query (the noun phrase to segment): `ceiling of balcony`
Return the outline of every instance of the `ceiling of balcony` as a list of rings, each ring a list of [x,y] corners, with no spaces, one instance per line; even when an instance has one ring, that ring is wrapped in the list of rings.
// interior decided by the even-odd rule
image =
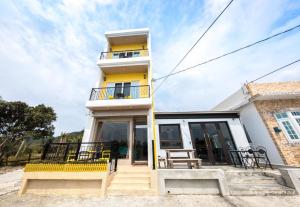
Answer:
[[[147,43],[147,35],[132,35],[130,36],[123,36],[111,37],[107,37],[107,39],[110,45],[121,45],[130,44],[143,43]]]
[[[106,74],[110,74],[123,73],[142,73],[147,72],[148,66],[146,65],[132,65],[128,66],[123,66],[107,67],[101,67],[102,71]]]

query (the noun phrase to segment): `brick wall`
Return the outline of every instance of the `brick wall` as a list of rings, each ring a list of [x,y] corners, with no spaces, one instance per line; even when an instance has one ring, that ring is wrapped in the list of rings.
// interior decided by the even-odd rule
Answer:
[[[276,82],[270,83],[248,84],[247,87],[250,92],[251,95],[254,96],[259,94],[264,95],[264,94],[268,94],[284,93],[291,94],[300,93],[300,81],[293,81],[289,82]]]
[[[255,101],[254,103],[268,130],[284,161],[287,165],[296,165],[300,166],[300,144],[293,144],[289,143],[283,132],[275,133],[273,127],[279,127],[279,126],[274,116],[274,112],[292,111],[290,110],[300,109],[300,99],[288,99],[286,100],[275,100]],[[262,90],[262,87],[259,88]]]

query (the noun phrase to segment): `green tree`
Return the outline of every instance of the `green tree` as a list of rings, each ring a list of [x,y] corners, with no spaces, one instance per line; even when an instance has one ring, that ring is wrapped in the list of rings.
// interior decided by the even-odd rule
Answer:
[[[26,140],[31,139],[42,139],[52,137],[54,133],[54,127],[52,122],[56,120],[56,115],[53,109],[44,105],[38,105],[34,107],[29,106],[25,103],[20,101],[14,102],[0,101],[0,160],[5,156],[9,156],[18,152],[21,147],[26,144]],[[22,146],[19,148],[20,144]]]

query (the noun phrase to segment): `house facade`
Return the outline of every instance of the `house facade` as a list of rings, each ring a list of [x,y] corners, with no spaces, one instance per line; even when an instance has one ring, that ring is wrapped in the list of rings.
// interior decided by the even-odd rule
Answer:
[[[152,92],[151,80],[152,76],[151,61],[151,52],[150,35],[148,29],[135,29],[133,30],[126,30],[110,32],[105,33],[107,44],[107,50],[102,52],[97,64],[99,68],[99,72],[95,86],[91,91],[89,99],[86,104],[89,114],[88,120],[84,132],[83,142],[117,142],[120,148],[119,153],[120,158],[129,165],[132,164],[145,164],[152,165],[152,155],[152,131],[153,114],[152,103]]]
[[[245,128],[248,135],[249,142],[256,146],[263,146],[267,149],[271,162],[278,165],[289,165],[300,166],[300,82],[282,82],[278,83],[255,83],[247,84],[213,108],[213,110],[239,110],[241,121]]]
[[[166,155],[166,150],[171,149],[188,149],[195,150],[195,156],[201,159],[203,165],[232,165],[232,159],[229,151],[230,149],[235,150],[241,148],[247,148],[249,145],[243,128],[240,122],[238,112],[234,111],[221,112],[203,111],[201,112],[155,112],[155,132],[157,136],[156,142],[157,150],[157,156],[164,158]]]
[[[282,137],[285,133],[290,134],[293,141],[298,139],[297,131],[299,101],[293,99],[289,101],[289,105],[279,102],[264,102],[263,97],[273,97],[274,93],[261,95],[266,89],[254,88],[245,88],[233,95],[234,103],[232,108],[232,101],[224,101],[225,105],[214,111],[176,112],[154,112],[151,80],[152,80],[151,42],[149,29],[135,29],[109,32],[105,33],[107,44],[106,51],[101,53],[97,63],[99,69],[95,86],[91,89],[89,98],[86,103],[88,114],[87,121],[82,141],[65,143],[49,142],[44,147],[40,162],[26,164],[19,194],[31,193],[36,194],[67,194],[108,196],[125,195],[143,195],[195,194],[246,195],[270,195],[270,184],[275,195],[295,194],[294,189],[284,188],[278,184],[275,178],[267,178],[261,174],[261,170],[249,173],[243,169],[237,168],[230,170],[232,166],[249,167],[255,167],[254,156],[242,157],[238,149],[248,149],[251,141],[268,147],[272,160],[276,163],[283,163],[291,159],[287,153],[282,160],[280,154],[284,152],[284,147],[295,150],[291,153],[297,154],[297,148],[291,148],[291,143],[279,149],[270,134],[268,139],[259,139],[268,135],[268,129],[259,124],[253,130],[249,130],[251,139],[247,138],[240,117],[247,127],[264,121],[274,123],[269,114],[275,111],[277,120],[287,131],[275,135]],[[253,104],[249,107],[258,107],[256,116],[262,113],[263,118],[251,120],[245,114],[254,112],[240,108]],[[297,91],[291,94],[279,91],[279,96],[285,98],[297,95]],[[248,183],[250,174],[255,176],[255,183]],[[244,158],[253,160],[247,166]],[[254,134],[261,131],[262,127],[265,134]],[[293,132],[289,124],[296,127]],[[256,189],[257,181],[261,190]],[[290,123],[285,120],[291,118]],[[296,84],[295,90],[299,88]]]
[[[153,98],[151,93],[152,89],[151,80],[152,76],[151,65],[151,56],[150,35],[148,29],[140,29],[136,30],[127,30],[110,32],[104,33],[107,40],[107,52],[102,52],[97,64],[99,67],[99,75],[95,88],[91,89],[90,97],[86,104],[89,114],[88,121],[84,133],[83,142],[119,142],[119,162],[128,166],[139,164],[146,165],[153,169],[159,167],[158,158],[166,158],[165,150],[170,149],[195,149],[197,157],[203,160],[204,164],[212,165],[223,164],[233,164],[229,153],[229,149],[237,149],[250,146],[239,120],[239,115],[236,111],[221,112],[153,112]]]

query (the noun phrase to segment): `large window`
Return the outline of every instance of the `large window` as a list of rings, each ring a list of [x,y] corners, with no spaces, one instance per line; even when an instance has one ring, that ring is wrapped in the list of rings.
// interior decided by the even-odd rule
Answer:
[[[112,122],[106,121],[108,122],[99,122],[98,127],[98,131],[96,139],[96,141],[114,143],[118,143],[119,147],[119,158],[128,158],[128,137],[129,123],[127,122]]]
[[[281,128],[285,134],[288,139],[289,142],[300,142],[300,111],[290,111],[292,112],[287,112],[275,113],[275,116]]]
[[[179,124],[161,124],[163,125],[159,125],[160,146],[161,149],[178,149],[183,148],[180,126]]]

